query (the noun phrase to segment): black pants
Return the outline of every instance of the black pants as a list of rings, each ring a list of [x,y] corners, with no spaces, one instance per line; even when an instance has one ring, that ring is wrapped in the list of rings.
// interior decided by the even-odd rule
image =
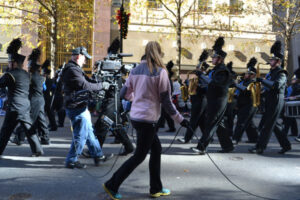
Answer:
[[[118,190],[123,181],[132,173],[135,168],[143,162],[147,155],[150,149],[151,150],[149,163],[150,181],[150,193],[156,193],[162,190],[162,185],[160,177],[161,161],[161,150],[162,150],[160,141],[157,135],[155,124],[145,123],[140,122],[132,121],[133,126],[137,132],[137,146],[134,155],[127,160],[113,175],[110,180],[105,183],[108,188],[114,192],[118,192]]]
[[[283,121],[284,127],[283,132],[288,135],[289,130],[291,127],[291,135],[294,136],[298,136],[298,130],[296,118],[288,117],[283,117]]]
[[[48,141],[49,141],[49,135],[48,124],[46,120],[44,111],[42,110],[40,110],[40,111],[37,116],[37,117],[34,122],[30,130],[30,133],[33,134],[38,134],[40,136],[41,140]]]
[[[237,119],[237,123],[234,132],[233,139],[239,142],[241,139],[244,131],[246,131],[248,139],[251,142],[257,142],[258,136],[258,132],[256,127],[253,121],[253,118],[256,112],[257,112],[257,108],[255,108],[251,105],[243,105],[238,108]]]
[[[17,112],[7,112],[1,129],[0,136],[0,154],[1,156],[6,147],[12,133],[19,122],[20,122],[26,131],[25,132],[26,135],[32,152],[33,153],[43,152],[43,151],[38,138],[36,134],[30,134],[29,131],[30,125],[24,122],[20,121],[17,120],[18,114]]]
[[[222,148],[225,149],[232,148],[233,146],[230,136],[224,121],[224,115],[226,110],[227,102],[227,95],[226,97],[222,97],[218,99],[212,99],[208,98],[207,110],[206,111],[207,115],[205,122],[205,130],[200,140],[199,140],[197,148],[203,150],[205,150],[209,144],[209,143],[215,132],[217,132],[217,135]]]
[[[169,128],[169,129],[173,130],[175,129],[175,125],[174,121],[166,111],[162,108],[161,109],[161,115],[159,119],[157,125],[158,123],[158,127],[164,127],[165,123],[166,120]]]
[[[50,108],[50,102],[46,102],[46,98],[45,100],[45,112],[49,120],[50,127],[55,129],[56,127],[57,129],[57,125],[56,123],[54,111]]]
[[[233,134],[234,121],[236,114],[236,109],[235,109],[237,102],[238,101],[234,98],[231,103],[228,103],[227,106],[225,113],[226,119],[224,123],[226,123],[226,130],[227,130],[229,135],[232,136]]]
[[[279,97],[278,102],[274,102],[270,101],[269,103],[266,99],[266,113],[265,111],[263,118],[262,116],[263,123],[260,136],[259,137],[256,147],[259,148],[265,149],[266,148],[271,136],[273,131],[274,131],[276,137],[279,143],[282,148],[289,148],[291,145],[285,133],[283,133],[281,126],[277,121],[280,115],[284,105],[284,99]]]
[[[191,96],[191,101],[192,105],[191,112],[190,125],[194,132],[193,132],[189,129],[187,129],[185,134],[185,138],[184,138],[186,142],[189,142],[192,138],[194,134],[194,133],[198,126],[200,127],[202,133],[204,132],[205,128],[205,111],[207,103],[207,99],[206,96],[201,96],[203,97],[198,98],[195,96]]]

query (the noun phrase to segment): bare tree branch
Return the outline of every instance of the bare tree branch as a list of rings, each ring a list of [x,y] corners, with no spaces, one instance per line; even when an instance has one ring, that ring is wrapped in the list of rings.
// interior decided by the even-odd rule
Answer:
[[[48,7],[47,6],[42,0],[36,0],[41,6],[47,10],[52,17],[54,17],[54,14],[52,10]]]
[[[176,19],[176,14],[162,1],[164,0],[159,0],[159,2],[172,14]]]
[[[196,2],[196,0],[194,0],[193,3],[192,3],[187,11],[187,13],[186,11],[182,17],[183,18],[187,17],[190,13],[192,9]]]
[[[13,6],[11,6],[0,4],[0,7],[7,8],[15,9],[21,11],[33,14],[40,15],[40,13],[31,11],[24,9]]]
[[[271,10],[268,4],[267,0],[264,0],[264,2],[268,10],[268,13],[273,17],[274,16],[276,20],[282,27],[280,28],[285,29],[285,26],[283,22],[281,21],[280,16],[279,16],[273,12]]]
[[[297,23],[297,20],[299,16],[300,12],[300,6],[296,12],[295,17],[292,23],[291,27],[290,31],[291,29],[290,34],[293,32],[294,28]]]

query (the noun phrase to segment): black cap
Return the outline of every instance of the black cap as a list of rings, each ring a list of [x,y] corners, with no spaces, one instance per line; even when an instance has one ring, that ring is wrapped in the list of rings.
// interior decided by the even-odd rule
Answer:
[[[78,47],[72,50],[72,55],[80,55],[78,54],[84,55],[87,59],[91,59],[92,58],[88,53],[86,48],[84,47]]]

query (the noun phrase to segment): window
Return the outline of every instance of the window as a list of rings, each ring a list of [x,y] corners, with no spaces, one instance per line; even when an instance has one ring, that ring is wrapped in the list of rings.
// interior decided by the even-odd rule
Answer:
[[[112,6],[119,7],[121,6],[121,0],[112,0]]]
[[[212,12],[212,0],[198,0],[198,5],[199,11],[204,13],[208,13]]]
[[[230,14],[232,14],[237,15],[242,13],[243,9],[243,2],[240,0],[230,0]]]
[[[155,9],[162,8],[162,4],[157,0],[148,0],[147,3],[147,7],[150,8]]]

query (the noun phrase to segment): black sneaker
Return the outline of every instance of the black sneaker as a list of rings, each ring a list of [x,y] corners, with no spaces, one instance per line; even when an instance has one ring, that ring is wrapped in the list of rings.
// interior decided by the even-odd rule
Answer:
[[[43,152],[35,152],[37,153],[32,153],[32,155],[30,156],[34,157],[38,157],[43,155],[45,153]]]
[[[82,164],[78,161],[74,162],[70,162],[66,164],[66,168],[75,169],[73,168],[84,169],[87,167],[85,164]]]
[[[287,148],[283,148],[277,153],[281,154],[285,154],[286,152],[291,150],[291,147],[285,147]]]
[[[196,153],[200,155],[205,155],[206,151],[204,150],[199,149],[195,147],[190,148]]]
[[[183,144],[191,143],[189,142],[191,141],[187,141],[183,138],[179,138],[176,140]]]
[[[171,128],[173,129],[169,129],[164,132],[176,132],[176,128]]]
[[[45,139],[41,139],[41,144],[44,145],[50,145],[50,140],[48,139],[49,140]]]
[[[234,149],[234,147],[230,147],[230,148],[223,149],[218,151],[220,153],[229,153],[233,151]]]
[[[253,147],[253,148],[247,150],[251,153],[262,154],[263,154],[263,150],[264,151],[262,148],[257,147]]]
[[[10,140],[11,143],[14,143],[19,146],[22,144],[20,140],[15,136],[16,137],[14,137],[11,139]]]
[[[129,150],[125,150],[117,155],[122,156],[126,156],[134,151],[135,150],[127,151]]]
[[[94,161],[95,166],[99,166],[100,162],[106,162],[108,160],[112,159],[114,155],[115,154],[110,154],[106,155],[103,155],[99,157],[96,157],[95,156]]]

